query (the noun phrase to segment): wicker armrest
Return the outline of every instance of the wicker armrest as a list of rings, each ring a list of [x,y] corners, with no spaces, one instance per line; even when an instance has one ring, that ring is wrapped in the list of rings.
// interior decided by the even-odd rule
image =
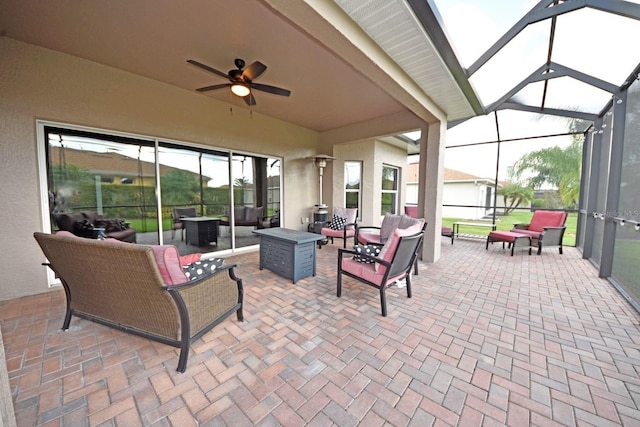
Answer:
[[[165,290],[178,294],[183,303],[188,316],[191,337],[197,336],[202,330],[208,330],[211,324],[221,320],[233,311],[237,310],[242,303],[243,295],[242,280],[236,277],[234,269],[235,263],[219,268],[214,274],[180,285],[167,286]],[[239,321],[242,315],[239,311]]]
[[[526,230],[528,229],[530,224],[528,223],[518,223],[514,224],[512,229],[519,229]]]

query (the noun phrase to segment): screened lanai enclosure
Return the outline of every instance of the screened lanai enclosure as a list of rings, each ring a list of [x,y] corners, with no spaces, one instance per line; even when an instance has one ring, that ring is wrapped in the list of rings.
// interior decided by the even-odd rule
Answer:
[[[453,53],[446,60],[453,74],[475,90],[482,110],[476,117],[448,123],[443,202],[443,225],[451,218],[489,221],[499,226],[511,216],[530,218],[534,209],[555,209],[569,212],[565,244],[575,245],[599,270],[599,275],[609,279],[636,308],[640,308],[640,277],[637,273],[640,259],[640,93],[640,55],[636,45],[640,37],[640,5],[638,1],[570,0],[464,2],[448,0],[432,0],[428,9],[418,0],[409,2],[441,52]],[[443,30],[440,34],[434,23],[439,23]]]

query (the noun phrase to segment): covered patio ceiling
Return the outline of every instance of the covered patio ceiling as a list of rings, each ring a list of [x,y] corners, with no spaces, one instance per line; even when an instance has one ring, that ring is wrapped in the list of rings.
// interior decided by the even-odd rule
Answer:
[[[387,23],[401,24],[404,31],[413,33],[412,47],[417,65],[408,71],[387,52],[395,46],[379,46],[334,2],[264,0],[260,1],[134,1],[35,0],[11,1],[1,0],[0,5],[0,35],[85,59],[156,80],[191,91],[204,86],[226,83],[225,78],[189,64],[186,60],[193,59],[225,73],[234,68],[234,58],[242,58],[249,64],[258,60],[269,67],[256,82],[291,89],[291,97],[284,97],[256,91],[254,111],[320,132],[326,132],[387,117],[392,118],[398,129],[384,128],[380,132],[411,130],[426,121],[461,119],[476,114],[479,105],[472,90],[463,91],[430,41],[407,1],[386,2]],[[221,89],[200,95],[230,103],[235,109],[249,108],[242,100]]]

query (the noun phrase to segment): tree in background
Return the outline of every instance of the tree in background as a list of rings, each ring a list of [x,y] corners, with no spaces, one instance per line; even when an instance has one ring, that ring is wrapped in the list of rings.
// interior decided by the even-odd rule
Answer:
[[[558,189],[561,200],[566,208],[575,208],[579,199],[583,139],[581,135],[573,135],[571,144],[567,148],[557,147],[546,148],[530,152],[522,156],[512,167],[513,177],[524,186],[533,189],[540,189],[543,184],[547,183]],[[576,131],[581,122],[574,120],[570,124],[571,131]]]
[[[523,186],[517,183],[507,183],[498,189],[498,194],[502,196],[504,201],[504,216],[508,215],[522,204],[524,203],[531,202],[535,197],[533,189],[529,187]]]
[[[188,205],[199,202],[200,197],[200,186],[197,174],[183,170],[174,170],[161,176],[162,200],[163,205],[171,206]]]

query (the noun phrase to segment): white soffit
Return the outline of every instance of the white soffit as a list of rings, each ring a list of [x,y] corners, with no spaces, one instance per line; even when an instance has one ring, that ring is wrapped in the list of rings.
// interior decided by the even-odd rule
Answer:
[[[334,0],[336,4],[374,40],[396,64],[446,113],[448,121],[463,119],[476,115],[472,107],[458,85],[433,44],[405,0]]]

